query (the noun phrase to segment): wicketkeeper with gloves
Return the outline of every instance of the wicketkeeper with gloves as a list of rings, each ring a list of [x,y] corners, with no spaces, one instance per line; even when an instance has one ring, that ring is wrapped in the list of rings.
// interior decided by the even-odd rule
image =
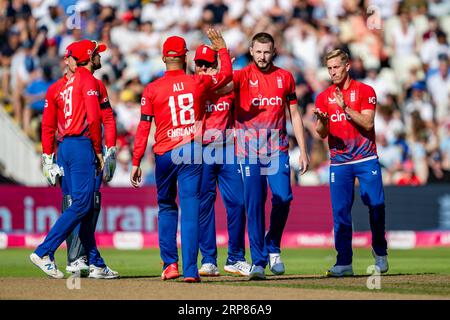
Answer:
[[[99,100],[101,112],[100,115],[103,126],[104,142],[104,150],[103,154],[105,164],[102,172],[97,172],[95,181],[94,202],[92,221],[94,230],[95,230],[101,208],[101,198],[100,187],[102,183],[102,177],[104,182],[109,182],[113,177],[116,166],[116,137],[117,135],[116,124],[106,88],[102,81],[97,79],[99,87]],[[74,273],[79,272],[83,276],[90,272],[87,263],[87,254],[80,241],[79,232],[80,225],[78,225],[67,239],[67,264],[66,271]],[[66,191],[67,189],[63,181],[62,188],[64,194],[62,210],[65,210],[71,203],[71,196]],[[76,69],[76,62],[73,56],[70,56],[71,46],[67,46],[67,58],[68,64],[72,64],[72,69]],[[101,67],[101,64],[94,64],[94,72]],[[68,69],[67,76],[70,77],[72,72]]]
[[[64,59],[67,66],[67,73],[47,93],[47,106],[57,106],[57,129],[53,120],[55,111],[44,113],[42,126],[43,158],[43,171],[50,185],[55,186],[59,181],[63,192],[63,211],[70,207],[72,202],[70,175],[64,175],[62,168],[62,159],[58,158],[55,164],[53,149],[55,129],[59,130],[56,137],[58,142],[62,142],[67,119],[66,114],[70,112],[69,107],[60,94],[60,87],[66,84],[75,72],[77,66],[79,50],[75,47],[81,43],[73,43],[67,47]],[[116,124],[105,86],[100,80],[95,79],[98,84],[98,102],[100,106],[100,116],[103,126],[105,145],[103,149],[104,164],[103,171],[96,171],[92,210],[89,215],[92,225],[92,230],[95,230],[101,206],[101,195],[99,191],[102,181],[109,182],[113,177],[116,165]],[[97,256],[95,265],[90,268],[88,264],[88,253],[82,243],[79,235],[81,223],[79,223],[66,240],[67,244],[68,264],[65,271],[72,273],[79,273],[84,276],[89,273],[89,277],[100,278],[116,278],[119,274],[107,267],[99,254]],[[92,73],[101,67],[100,60],[93,59]],[[96,42],[92,41],[97,51],[100,47]],[[61,110],[60,105],[64,105],[64,110]],[[103,268],[94,268],[100,266]]]

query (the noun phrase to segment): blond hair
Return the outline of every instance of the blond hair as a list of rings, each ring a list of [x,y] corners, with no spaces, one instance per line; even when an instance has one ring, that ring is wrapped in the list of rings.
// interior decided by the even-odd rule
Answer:
[[[346,52],[341,49],[334,49],[326,54],[324,60],[324,64],[325,64],[331,59],[338,57],[340,57],[342,62],[345,64],[349,62],[349,56]]]

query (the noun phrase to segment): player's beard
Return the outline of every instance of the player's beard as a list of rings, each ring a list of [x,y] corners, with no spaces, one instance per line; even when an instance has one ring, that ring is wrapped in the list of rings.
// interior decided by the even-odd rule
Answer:
[[[101,66],[102,66],[100,61],[97,63],[94,62],[93,65],[94,70],[97,70],[101,68]]]
[[[257,62],[259,61],[254,60],[254,62],[261,71],[267,71],[270,67],[272,63],[271,61],[263,61]]]

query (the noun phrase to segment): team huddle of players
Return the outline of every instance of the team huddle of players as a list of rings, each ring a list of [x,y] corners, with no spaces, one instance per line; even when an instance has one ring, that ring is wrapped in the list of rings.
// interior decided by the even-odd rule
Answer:
[[[154,151],[158,207],[158,230],[160,254],[163,262],[162,280],[180,278],[178,266],[177,233],[180,208],[182,273],[185,282],[200,282],[200,276],[218,276],[214,205],[217,184],[227,211],[228,255],[223,271],[253,279],[264,279],[267,264],[274,275],[285,274],[285,266],[281,258],[281,240],[293,197],[291,189],[286,116],[288,110],[294,134],[301,151],[299,160],[302,174],[308,170],[309,160],[306,149],[302,119],[297,103],[295,80],[291,73],[274,65],[272,61],[276,53],[274,40],[270,34],[258,33],[251,40],[250,51],[253,61],[249,66],[233,72],[231,60],[221,33],[211,28],[206,34],[212,44],[198,46],[195,55],[195,75],[186,74],[187,45],[184,39],[176,36],[170,37],[163,44],[162,57],[167,69],[163,76],[147,85],[141,98],[141,116],[136,134],[132,161],[131,184],[138,188],[142,177],[140,163],[145,153],[152,122],[156,127]],[[51,184],[61,183],[64,197],[62,214],[43,242],[30,257],[31,261],[48,275],[55,278],[64,277],[54,262],[54,252],[68,237],[68,272],[79,272],[93,278],[116,278],[120,275],[106,265],[96,247],[94,233],[100,207],[100,187],[102,180],[109,181],[115,171],[115,122],[104,85],[93,77],[93,72],[101,66],[99,53],[107,49],[96,41],[84,40],[69,45],[64,59],[68,68],[66,75],[48,90],[42,126],[43,160],[44,173]],[[384,198],[380,172],[373,174],[379,167],[374,140],[373,121],[376,99],[373,89],[349,78],[348,56],[338,49],[327,56],[326,61],[333,84],[317,98],[317,132],[324,138],[328,137],[331,154],[331,188],[338,262],[327,272],[329,276],[351,275],[351,211],[354,177],[367,182],[361,192],[369,209],[374,236],[373,253],[381,272],[387,272],[387,255],[384,234]],[[268,184],[272,195],[269,227],[266,233],[265,208]],[[245,260],[245,228],[247,224],[251,262]],[[105,148],[102,153],[101,123],[105,134]],[[198,250],[202,253],[201,267],[198,268]],[[58,143],[58,154],[55,158],[54,140]]]

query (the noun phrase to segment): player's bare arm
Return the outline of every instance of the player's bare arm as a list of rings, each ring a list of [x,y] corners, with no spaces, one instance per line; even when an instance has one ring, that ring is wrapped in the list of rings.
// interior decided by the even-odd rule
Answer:
[[[289,109],[293,128],[296,139],[301,151],[300,154],[299,161],[301,168],[301,173],[302,175],[307,172],[309,165],[309,157],[307,153],[305,139],[305,132],[303,123],[301,115],[298,109],[298,104],[292,104]]]
[[[334,92],[334,96],[339,107],[346,113],[350,116],[353,122],[367,131],[373,130],[374,125],[375,110],[363,110],[360,112],[354,110],[348,107],[345,102],[342,93],[338,87],[336,87],[336,91]]]
[[[328,135],[328,128],[329,122],[328,113],[326,112],[321,112],[319,109],[315,108],[314,113],[317,118],[316,127],[315,129],[316,131],[322,139],[326,138]]]

